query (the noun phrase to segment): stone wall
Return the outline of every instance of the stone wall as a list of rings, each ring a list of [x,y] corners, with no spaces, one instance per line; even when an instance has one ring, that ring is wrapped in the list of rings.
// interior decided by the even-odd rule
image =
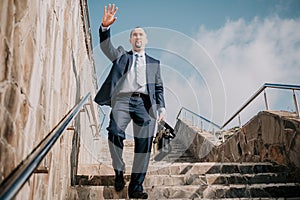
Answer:
[[[201,131],[185,122],[179,120],[176,126],[178,133],[178,137],[181,137],[183,143],[193,154],[199,161],[206,162],[273,162],[287,166],[300,172],[300,152],[299,148],[300,144],[300,121],[299,117],[295,117],[293,113],[280,111],[262,111],[255,116],[246,124],[240,129],[233,129],[230,131],[224,131],[227,135],[225,136],[226,140],[222,143],[212,135],[209,133]],[[216,135],[221,134],[221,133],[216,133]]]
[[[1,0],[0,5],[1,22],[0,27],[0,145],[0,183],[14,169],[51,130],[70,109],[84,96],[90,91],[94,97],[96,86],[95,72],[91,47],[91,39],[88,33],[89,24],[87,14],[86,0],[51,0],[47,1],[33,0],[21,0],[17,1]],[[80,119],[73,123],[76,131],[68,131],[61,137],[41,164],[41,168],[46,168],[47,173],[35,173],[18,194],[16,199],[64,199],[67,189],[70,184],[71,164],[70,159],[72,148],[74,152],[74,143],[78,144],[77,134],[81,131],[88,130],[89,125],[84,123],[79,126]],[[81,118],[85,118],[84,114],[80,114]]]
[[[264,111],[261,112],[246,124],[241,131],[238,132],[239,138],[236,138],[238,144],[240,149],[239,152],[245,157],[253,157],[253,159],[261,161],[270,161],[285,165],[292,167],[300,168],[300,159],[299,155],[300,151],[299,147],[300,145],[300,120],[298,117],[294,117],[294,113],[279,111]]]

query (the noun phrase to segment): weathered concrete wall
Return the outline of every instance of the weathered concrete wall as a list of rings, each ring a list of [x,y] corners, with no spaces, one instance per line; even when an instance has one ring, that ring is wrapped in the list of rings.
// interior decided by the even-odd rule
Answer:
[[[95,73],[89,36],[86,31],[89,25],[83,14],[86,7],[86,0],[51,0],[47,1],[33,0],[1,0],[0,5],[0,100],[0,183],[15,168],[50,131],[60,120],[79,100],[83,96],[90,92],[94,95],[96,84]],[[48,174],[34,174],[19,193],[16,199],[64,199],[70,182],[70,156],[72,148],[73,131],[68,131],[57,143],[41,165],[48,168]],[[87,126],[84,122],[80,128],[79,124],[74,124],[77,135],[86,129],[83,125]]]
[[[288,112],[262,111],[255,116],[241,129],[239,129],[235,132],[226,131],[229,135],[226,141],[222,143],[215,139],[211,134],[201,131],[195,127],[191,127],[187,122],[178,121],[177,127],[179,135],[186,147],[190,149],[193,153],[200,161],[211,162],[260,162],[269,161],[288,166],[297,170],[300,170],[300,148],[300,119],[292,116],[294,115]]]

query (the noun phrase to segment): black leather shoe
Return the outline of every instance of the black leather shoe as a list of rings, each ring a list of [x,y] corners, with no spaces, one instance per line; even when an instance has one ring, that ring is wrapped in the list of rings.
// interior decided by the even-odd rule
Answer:
[[[119,171],[117,171],[115,176],[115,180],[114,185],[116,191],[118,192],[123,190],[125,186],[125,180],[124,182],[123,172]]]
[[[137,191],[135,192],[131,193],[133,194],[129,194],[129,198],[143,199],[147,199],[148,198],[148,194],[146,192]]]

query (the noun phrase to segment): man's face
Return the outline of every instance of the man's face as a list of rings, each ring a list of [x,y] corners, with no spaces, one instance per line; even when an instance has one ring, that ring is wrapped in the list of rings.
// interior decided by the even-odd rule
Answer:
[[[130,40],[131,46],[132,44],[132,49],[135,51],[139,52],[145,49],[145,47],[148,42],[147,36],[145,32],[142,28],[135,28],[131,33]]]

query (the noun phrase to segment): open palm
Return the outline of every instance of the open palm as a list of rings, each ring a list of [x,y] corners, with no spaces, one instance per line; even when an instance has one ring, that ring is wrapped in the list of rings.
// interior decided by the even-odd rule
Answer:
[[[108,7],[105,6],[104,9],[104,14],[102,18],[102,25],[105,27],[107,27],[114,23],[116,19],[115,15],[118,9],[118,7],[115,7],[115,4],[108,4]]]

